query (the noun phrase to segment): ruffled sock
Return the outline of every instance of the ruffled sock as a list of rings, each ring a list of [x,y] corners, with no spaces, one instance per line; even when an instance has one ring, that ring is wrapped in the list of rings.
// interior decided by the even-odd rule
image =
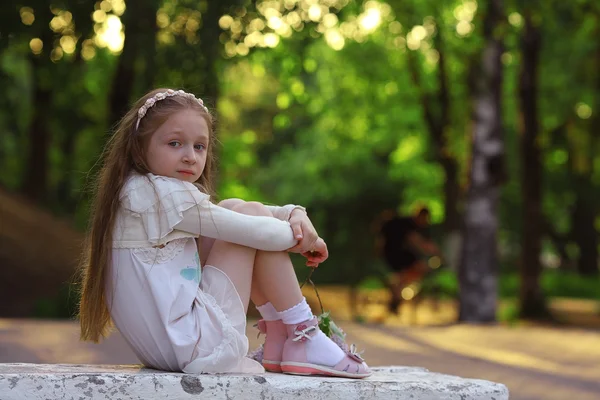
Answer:
[[[337,365],[345,356],[343,350],[321,331],[319,329],[317,333],[305,342],[307,359],[309,363],[327,366],[331,367]],[[296,325],[310,320],[314,318],[311,310],[304,297],[301,302],[289,309],[279,312],[284,324],[289,325]]]
[[[269,301],[261,306],[256,306],[256,308],[259,312],[262,317],[265,321],[273,321],[280,320],[281,318],[279,314],[274,307]]]

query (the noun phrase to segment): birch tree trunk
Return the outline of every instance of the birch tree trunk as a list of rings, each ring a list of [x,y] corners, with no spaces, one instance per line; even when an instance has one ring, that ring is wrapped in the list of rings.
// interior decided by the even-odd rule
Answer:
[[[481,66],[476,82],[476,91],[474,109],[474,126],[470,180],[470,186],[467,193],[464,220],[464,238],[462,252],[462,262],[459,269],[460,305],[459,320],[466,322],[492,322],[496,320],[498,258],[497,253],[497,233],[498,223],[497,208],[500,191],[500,185],[504,178],[503,156],[504,150],[501,115],[501,102],[502,70],[501,57],[503,50],[502,38],[499,34],[499,26],[504,23],[503,0],[487,0],[487,13],[484,20],[484,32],[485,42]]]

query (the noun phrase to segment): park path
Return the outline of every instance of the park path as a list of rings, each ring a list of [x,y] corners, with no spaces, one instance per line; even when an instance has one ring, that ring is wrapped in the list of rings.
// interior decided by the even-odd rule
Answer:
[[[348,334],[348,341],[357,345],[372,366],[396,365],[421,366],[431,371],[499,382],[508,386],[512,400],[600,400],[600,331],[532,326],[483,326],[461,325],[433,326],[407,326],[393,320],[380,324],[361,324],[340,320],[339,324]],[[138,363],[135,357],[118,334],[111,335],[108,340],[99,345],[78,342],[78,325],[71,321],[55,321],[0,319],[0,362],[69,363],[124,364]],[[252,350],[262,341],[256,337],[257,331],[252,327],[253,321],[248,323],[248,333]]]

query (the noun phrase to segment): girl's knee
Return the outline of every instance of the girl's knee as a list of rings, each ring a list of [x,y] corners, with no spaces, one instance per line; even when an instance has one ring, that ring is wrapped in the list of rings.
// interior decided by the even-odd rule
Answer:
[[[219,202],[218,205],[221,207],[229,209],[233,209],[234,207],[239,205],[245,203],[245,201],[241,199],[235,198],[229,198],[231,199],[226,199]]]
[[[233,206],[232,210],[240,213],[248,215],[261,216],[272,216],[272,214],[263,204],[259,202],[255,202],[251,201],[252,202],[245,202],[237,204]]]

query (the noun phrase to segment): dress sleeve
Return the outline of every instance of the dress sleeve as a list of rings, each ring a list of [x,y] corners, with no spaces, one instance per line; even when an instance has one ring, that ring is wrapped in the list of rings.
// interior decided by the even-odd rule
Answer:
[[[305,212],[307,211],[304,207],[297,205],[289,204],[282,206],[277,206],[267,205],[265,206],[273,215],[276,218],[283,221],[289,221],[292,212],[296,209],[300,209]]]
[[[174,230],[184,231],[195,237],[201,235],[267,251],[283,251],[297,244],[289,223],[271,217],[251,216],[241,214],[212,204],[209,196],[203,193],[194,184],[180,180],[148,174],[144,176],[140,175],[126,184],[121,200],[123,207],[140,215],[149,242],[155,245],[161,245],[165,237]]]

